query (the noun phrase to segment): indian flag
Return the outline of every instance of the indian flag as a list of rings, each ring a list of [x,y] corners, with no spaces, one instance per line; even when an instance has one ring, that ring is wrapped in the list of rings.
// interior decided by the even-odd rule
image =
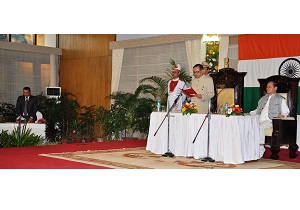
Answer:
[[[244,111],[248,112],[255,109],[260,96],[258,79],[263,79],[275,75],[283,75],[296,78],[300,77],[300,34],[259,34],[255,35],[240,35],[238,42],[239,53],[238,72],[247,72],[244,81]],[[300,97],[298,97],[298,104],[297,113],[299,116],[300,110],[300,105],[299,101]]]
[[[300,34],[262,34],[260,35],[240,35],[238,42],[239,53],[238,72],[247,72],[247,73],[244,79],[244,111],[248,112],[255,109],[257,107],[257,103],[260,97],[259,84],[258,79],[265,78],[275,75],[282,75],[295,78],[300,78]],[[298,94],[297,121],[297,144],[300,145],[300,98]]]

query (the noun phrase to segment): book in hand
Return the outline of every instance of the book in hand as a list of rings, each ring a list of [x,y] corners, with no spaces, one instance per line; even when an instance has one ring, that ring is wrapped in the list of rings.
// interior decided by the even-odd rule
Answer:
[[[192,97],[196,95],[197,94],[193,88],[191,87],[189,88],[181,90],[187,95],[187,96]]]

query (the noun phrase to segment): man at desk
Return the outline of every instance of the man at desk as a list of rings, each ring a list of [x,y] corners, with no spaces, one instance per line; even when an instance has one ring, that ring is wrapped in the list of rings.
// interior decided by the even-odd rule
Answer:
[[[186,87],[185,82],[179,79],[179,76],[181,72],[181,66],[182,65],[178,64],[172,69],[172,74],[173,78],[168,82],[168,111],[170,108],[174,103],[177,98],[178,98],[178,100],[174,108],[170,111],[176,111],[180,112],[182,107],[183,102],[185,101],[186,97],[183,93],[182,95],[182,90],[187,88]]]
[[[208,113],[208,105],[209,101],[214,95],[214,84],[212,79],[210,76],[206,76],[204,75],[203,66],[200,64],[196,64],[193,68],[193,72],[194,78],[192,81],[192,87],[195,91],[197,94],[193,97],[191,97],[191,101],[196,105],[198,109],[198,113],[204,114]]]
[[[279,94],[277,92],[278,85],[273,81],[269,81],[267,85],[266,90],[267,94],[265,96],[261,97],[258,103],[257,109],[254,110],[249,113],[252,115],[260,115],[260,158],[262,157],[265,151],[265,149],[263,145],[265,144],[265,139],[264,130],[272,127],[272,119],[275,118],[283,118],[287,117],[290,112],[290,111],[283,97]]]
[[[22,117],[26,119],[26,122],[30,123],[34,123],[37,120],[36,113],[38,109],[38,100],[36,96],[32,96],[30,87],[24,87],[23,90],[23,95],[19,96],[17,100],[16,109],[18,116],[17,121],[21,119],[19,118]]]

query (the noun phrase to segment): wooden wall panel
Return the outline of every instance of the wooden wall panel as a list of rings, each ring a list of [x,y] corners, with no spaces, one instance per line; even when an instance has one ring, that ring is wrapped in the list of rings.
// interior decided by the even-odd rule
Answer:
[[[61,57],[60,66],[60,77],[59,81],[63,91],[67,91],[76,95],[81,106],[85,105],[86,106],[96,105],[97,107],[101,105],[107,108],[110,106],[110,100],[105,97],[110,94],[111,86],[112,64],[112,52],[109,48],[109,41],[115,41],[116,35],[103,34],[79,35],[74,34],[66,35],[59,35],[59,47],[63,49],[63,53]]]

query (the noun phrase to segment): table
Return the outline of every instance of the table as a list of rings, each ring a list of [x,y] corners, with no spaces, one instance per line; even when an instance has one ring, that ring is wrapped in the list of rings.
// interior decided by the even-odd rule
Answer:
[[[169,140],[169,150],[176,156],[189,157],[193,157],[196,159],[204,158],[208,156],[217,161],[221,161],[227,164],[241,164],[247,161],[259,159],[259,115],[253,116],[249,115],[245,116],[233,116],[227,117],[223,115],[212,114],[210,122],[209,149],[209,154],[207,153],[208,135],[208,120],[205,121],[194,143],[192,143],[202,123],[205,118],[206,114],[202,114],[182,115],[182,113],[170,113],[170,123],[169,127],[170,131]],[[150,124],[146,150],[150,151],[156,154],[163,154],[168,151],[168,117],[167,117],[155,136],[154,135],[167,113],[165,112],[152,112],[150,118]]]
[[[39,124],[31,123],[27,123],[27,128],[31,128],[33,133],[36,135],[40,135],[45,138],[46,137],[45,132],[45,124]],[[18,123],[0,123],[0,132],[2,132],[2,130],[8,130],[8,132],[12,132],[18,125]],[[20,124],[23,126],[24,126],[24,124]]]

